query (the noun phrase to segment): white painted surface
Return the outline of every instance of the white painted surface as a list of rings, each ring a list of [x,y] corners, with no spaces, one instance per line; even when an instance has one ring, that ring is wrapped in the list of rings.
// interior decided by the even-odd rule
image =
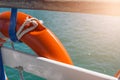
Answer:
[[[47,59],[42,57],[38,57],[26,54],[20,52],[5,48],[2,48],[2,52],[4,64],[6,65],[15,68],[13,67],[21,66],[23,67],[25,71],[45,78],[48,80],[118,80],[117,78],[103,74],[96,72],[92,71],[82,68],[66,64],[52,60]]]

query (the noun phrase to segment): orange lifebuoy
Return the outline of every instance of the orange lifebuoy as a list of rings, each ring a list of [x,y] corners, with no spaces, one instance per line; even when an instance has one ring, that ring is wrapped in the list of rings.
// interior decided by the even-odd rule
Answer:
[[[120,69],[114,76],[119,79],[120,79]]]
[[[43,24],[38,23],[37,29],[36,27],[34,30],[33,30],[24,35],[23,36],[20,40],[21,41],[28,45],[30,47],[36,52],[38,56],[40,56],[55,60],[69,64],[73,64],[72,61],[69,56],[67,52],[61,43],[50,30],[46,28]],[[8,33],[10,21],[10,17],[11,13],[9,12],[4,12],[0,14],[0,33],[1,31],[3,35],[7,37],[9,37],[9,33]],[[21,12],[18,12],[17,15],[17,20],[16,31],[18,31],[20,27],[24,22],[26,18],[27,17],[31,18],[33,17],[29,15]],[[29,24],[24,27],[26,28],[31,26],[31,24],[30,24]]]

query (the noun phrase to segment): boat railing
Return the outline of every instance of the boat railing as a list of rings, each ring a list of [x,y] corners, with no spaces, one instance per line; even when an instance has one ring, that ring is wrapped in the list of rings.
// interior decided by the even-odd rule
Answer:
[[[17,3],[16,0],[0,0],[0,7],[15,8],[29,9],[38,10],[45,10],[56,11],[71,12],[75,12],[86,13],[95,14],[110,15],[118,15],[116,16],[120,15],[120,10],[119,12],[120,5],[120,1],[114,0],[116,1],[108,0],[91,0],[93,1],[87,0],[17,0]]]

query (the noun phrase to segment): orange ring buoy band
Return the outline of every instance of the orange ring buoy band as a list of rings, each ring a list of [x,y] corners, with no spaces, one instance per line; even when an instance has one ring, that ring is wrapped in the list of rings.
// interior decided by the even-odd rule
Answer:
[[[50,30],[46,28],[43,24],[40,24],[37,20],[38,24],[37,28],[36,28],[33,30],[29,32],[22,36],[23,37],[19,40],[23,42],[33,49],[37,54],[39,56],[55,60],[65,63],[73,65],[71,64],[73,64],[72,61],[69,56],[67,52],[61,43]],[[5,36],[9,38],[9,34],[8,30],[9,32],[10,18],[11,12],[4,12],[0,14],[0,32]],[[26,18],[27,17],[31,18],[33,17],[29,15],[21,12],[19,12],[17,13],[17,17],[16,21],[17,19],[16,31],[18,31],[20,27],[24,22]],[[32,24],[27,24],[29,25],[26,25],[24,29],[30,27],[31,25]]]
[[[120,70],[113,76],[115,77],[119,79],[120,79]]]

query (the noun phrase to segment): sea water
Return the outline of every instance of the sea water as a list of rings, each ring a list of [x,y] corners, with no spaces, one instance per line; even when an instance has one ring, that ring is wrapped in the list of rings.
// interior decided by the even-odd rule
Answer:
[[[97,15],[93,14],[76,13],[64,12],[47,11],[41,10],[24,10],[20,9],[19,11],[21,11],[31,15],[41,20],[43,20],[44,23],[43,24],[48,28],[58,37],[65,47],[71,57],[71,58],[76,66],[85,68],[91,70],[106,74],[113,76],[120,68],[120,25],[120,17],[118,16]],[[15,47],[17,50],[21,50],[25,52],[30,54],[34,54],[34,52],[30,51],[32,50],[22,43],[15,43]],[[9,80],[19,80],[19,78],[17,74],[13,69],[6,67],[7,72],[8,76],[12,79]],[[39,78],[35,76],[33,77],[29,76],[32,74],[24,73],[26,79],[24,80],[38,80]],[[6,46],[10,47],[9,41],[9,39],[5,45]],[[10,9],[5,9],[1,8],[0,11],[1,12],[8,10]]]

